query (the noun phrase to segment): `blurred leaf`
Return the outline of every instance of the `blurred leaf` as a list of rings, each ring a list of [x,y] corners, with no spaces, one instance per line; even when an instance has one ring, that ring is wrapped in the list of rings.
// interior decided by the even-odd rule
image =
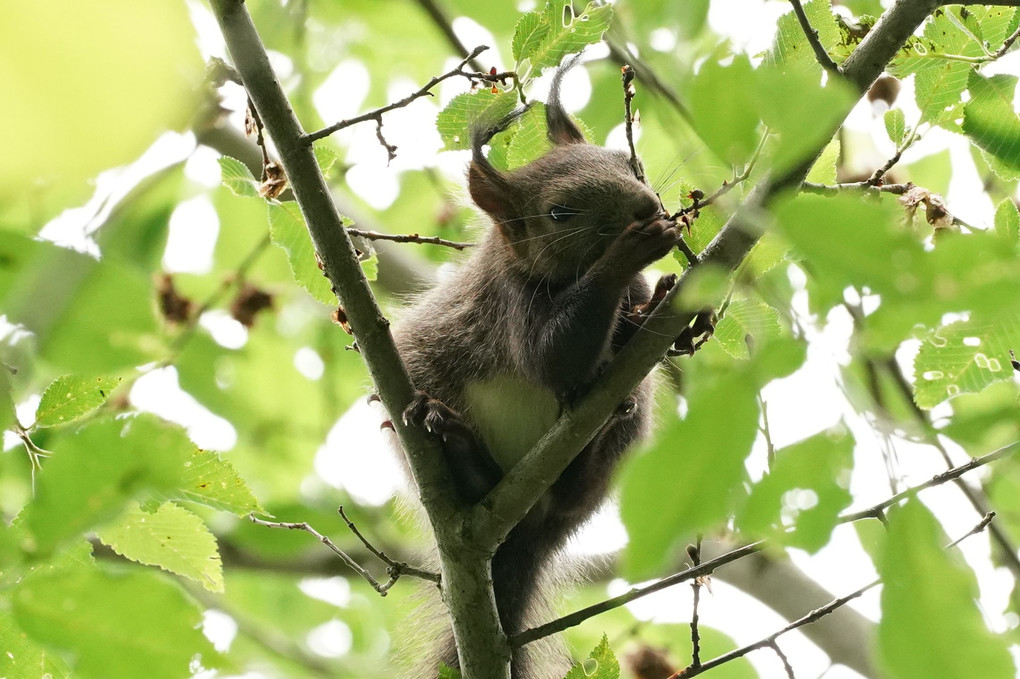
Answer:
[[[63,540],[80,534],[117,516],[129,500],[154,491],[170,491],[180,485],[185,463],[195,447],[181,430],[167,426],[152,416],[143,415],[129,419],[103,420],[87,424],[72,436],[62,439],[38,479],[36,496],[25,510],[25,526],[33,533],[38,551],[47,553]]]
[[[444,150],[471,149],[471,130],[475,127],[489,127],[504,119],[514,108],[518,100],[516,91],[499,92],[494,95],[490,89],[482,88],[475,92],[456,95],[438,115],[435,123],[444,143]]]
[[[997,233],[1008,243],[1015,245],[1020,241],[1020,213],[1015,202],[1010,199],[1005,199],[999,203],[996,209],[994,223]]]
[[[693,125],[701,138],[719,158],[733,165],[742,165],[748,161],[759,143],[757,93],[754,86],[755,74],[749,59],[743,55],[737,55],[729,65],[723,66],[714,61],[709,61],[703,64],[686,95],[689,101]]]
[[[964,107],[963,131],[978,146],[1006,165],[1015,168],[1020,168],[1020,118],[1012,105],[1018,77],[1002,74],[985,78],[975,71],[971,71],[968,82],[971,98]]]
[[[878,629],[878,653],[881,663],[892,677],[899,679],[972,679],[977,672],[984,679],[1013,678],[1016,670],[1005,640],[994,635],[986,628],[976,602],[978,587],[973,573],[956,554],[943,549],[945,541],[933,516],[918,500],[910,500],[900,510],[890,514],[888,535],[883,556],[876,565],[884,582],[881,599],[882,615]]]
[[[725,314],[716,327],[714,338],[726,352],[735,358],[745,359],[751,356],[747,345],[760,346],[766,340],[780,335],[779,314],[773,308],[764,303],[746,299],[733,301],[727,309]]]
[[[753,488],[746,504],[737,517],[736,524],[738,529],[758,537],[772,537],[784,544],[801,548],[813,553],[827,544],[840,512],[850,504],[852,498],[847,487],[853,460],[854,438],[845,428],[821,433],[777,451],[773,468]],[[789,526],[795,527],[791,533],[784,530]]]
[[[190,459],[183,464],[185,468],[179,490],[181,499],[192,501],[222,511],[226,511],[239,516],[245,516],[253,512],[260,512],[262,508],[250,489],[240,477],[231,463],[213,452],[201,450],[195,450]]]
[[[587,660],[574,666],[567,674],[565,679],[618,679],[620,675],[620,667],[615,655],[609,646],[608,637],[604,634],[601,641],[590,653]]]
[[[1008,352],[1012,348],[1020,348],[1020,319],[1012,318],[990,324],[968,321],[954,323],[937,329],[922,343],[914,362],[914,382],[915,400],[918,406],[928,409],[961,393],[979,392],[996,381],[1012,379],[1013,375]]]
[[[157,679],[178,679],[189,674],[191,664],[198,654],[206,666],[217,659],[215,651],[199,629],[202,621],[201,611],[176,586],[154,572],[131,572],[112,574],[94,567],[81,567],[70,571],[26,580],[14,592],[14,609],[18,624],[35,639],[49,647],[59,649],[72,658],[75,676],[115,679],[136,679],[141,676]]]
[[[520,39],[515,31],[514,51],[518,64],[525,59],[530,60],[532,66],[538,73],[544,68],[558,66],[564,57],[579,52],[586,46],[600,41],[603,33],[607,30],[613,15],[613,8],[608,5],[597,6],[594,2],[589,2],[579,15],[575,13],[570,0],[547,0],[545,10],[531,13],[540,16],[531,19],[523,18],[518,22],[518,28],[524,29]]]
[[[5,94],[4,128],[19,131],[5,141],[5,161],[0,169],[0,195],[16,195],[29,189],[38,178],[53,176],[69,183],[83,182],[101,170],[136,159],[164,130],[184,127],[194,108],[195,93],[204,73],[187,7],[173,0],[139,3],[132,0],[112,0],[92,7],[72,0],[56,0],[45,3],[20,3],[7,8],[0,30],[0,87]],[[157,26],[160,30],[140,30]]]
[[[825,147],[815,162],[807,176],[806,181],[811,182],[831,185],[837,183],[837,168],[841,152],[841,144],[838,138],[833,138]]]
[[[99,377],[85,377],[78,375],[64,375],[52,382],[43,393],[36,414],[35,427],[51,427],[71,422],[101,406],[109,397],[112,391],[121,382],[121,378]]]
[[[711,384],[703,384],[690,395],[688,411],[684,419],[676,419],[658,431],[652,446],[629,464],[622,479],[621,514],[630,536],[625,555],[627,572],[638,578],[647,576],[671,557],[670,548],[678,542],[707,529],[725,517],[730,507],[730,500],[744,476],[744,461],[756,436],[758,419],[757,386],[747,371],[735,371],[719,375]]]
[[[296,281],[317,300],[329,306],[335,306],[337,302],[336,296],[331,290],[331,286],[323,271],[318,267],[316,254],[302,214],[296,202],[269,204],[269,214],[270,234],[273,243],[286,251],[293,275]]]
[[[223,184],[236,195],[241,197],[260,198],[258,191],[259,183],[245,164],[234,158],[227,156],[223,156],[218,159],[221,170]],[[324,147],[316,147],[316,151]]]
[[[146,512],[134,501],[117,520],[98,531],[98,537],[105,544],[124,557],[147,565],[155,565],[167,571],[190,578],[211,592],[222,592],[224,588],[222,566],[215,538],[200,517],[171,502],[164,503],[154,512]]]
[[[3,639],[3,649],[0,653],[0,675],[6,679],[38,679],[42,677],[58,678],[63,679],[69,677],[68,669],[63,661],[54,653],[22,631],[4,604],[3,598],[0,598],[0,639]]]
[[[897,108],[893,108],[886,111],[884,115],[884,120],[885,128],[890,139],[893,143],[899,145],[903,140],[906,134],[906,126],[904,113],[902,109]]]
[[[461,675],[459,671],[446,665],[441,662],[439,669],[439,673],[438,675],[439,679],[461,679]]]
[[[112,261],[98,261],[86,255],[45,242],[35,241],[7,232],[0,231],[0,305],[10,322],[22,324],[36,335],[40,354],[62,370],[85,374],[108,373],[120,368],[137,366],[155,358],[161,348],[154,311],[153,281],[136,270]]]

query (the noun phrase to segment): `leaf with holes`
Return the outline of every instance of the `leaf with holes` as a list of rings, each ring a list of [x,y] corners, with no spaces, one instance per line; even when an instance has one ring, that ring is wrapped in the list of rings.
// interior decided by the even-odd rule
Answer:
[[[609,646],[608,637],[604,634],[602,639],[584,662],[574,665],[564,679],[618,679],[620,675],[620,667],[615,655]]]
[[[1008,349],[1020,348],[1020,318],[1010,318],[991,324],[981,324],[970,321],[952,323],[933,332],[922,344],[914,362],[914,394],[917,405],[923,408],[930,408],[961,393],[978,393],[994,382],[1012,378]]]
[[[1014,94],[1018,80],[1016,76],[1001,74],[985,78],[975,71],[971,71],[968,82],[971,98],[964,108],[963,131],[976,145],[1009,167],[1020,168],[1020,117],[1013,107]]]
[[[258,187],[259,183],[244,164],[240,161],[228,156],[223,156],[218,159],[221,170],[223,184],[236,195],[243,197],[259,198]]]
[[[577,15],[569,0],[549,0],[544,11],[543,21],[549,27],[527,54],[522,50],[520,59],[530,59],[533,68],[540,70],[544,68],[558,66],[564,57],[580,52],[586,46],[600,41],[604,32],[608,29],[613,15],[613,9],[610,5],[597,6],[591,2]]]
[[[444,150],[471,149],[471,131],[476,126],[486,127],[496,124],[508,115],[514,108],[517,102],[517,95],[515,91],[492,93],[491,89],[481,89],[475,92],[456,95],[436,118],[436,126],[444,143]]]
[[[753,300],[744,299],[732,301],[717,326],[714,336],[722,348],[734,358],[745,359],[750,357],[749,347],[760,346],[765,340],[780,335],[779,315],[777,311],[767,304]]]
[[[278,204],[269,204],[270,237],[273,243],[286,251],[292,273],[296,281],[318,301],[334,307],[337,301],[329,282],[322,270],[318,267],[316,254],[303,217],[297,204],[293,202]]]
[[[101,406],[109,397],[112,391],[120,382],[122,378],[96,377],[89,377],[77,375],[65,375],[58,378],[47,387],[42,396],[36,412],[36,427],[50,427],[72,422]]]
[[[120,518],[98,531],[99,540],[124,557],[143,564],[157,566],[165,570],[194,580],[211,592],[222,592],[224,588],[222,565],[215,538],[200,517],[172,502],[166,502],[151,513],[143,510],[138,503],[132,503]]]

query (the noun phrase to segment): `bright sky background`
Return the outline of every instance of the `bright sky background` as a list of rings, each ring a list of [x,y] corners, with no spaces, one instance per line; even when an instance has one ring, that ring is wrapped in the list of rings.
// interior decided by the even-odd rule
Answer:
[[[945,469],[935,453],[895,437],[884,439],[845,404],[839,367],[849,361],[847,346],[851,322],[843,310],[835,309],[822,331],[805,322],[810,348],[807,362],[795,375],[771,384],[765,391],[771,428],[777,448],[844,421],[857,439],[856,461],[850,486],[860,508],[874,504],[890,495],[882,449],[892,447],[904,484],[911,485]],[[383,209],[397,197],[399,173],[412,168],[435,167],[453,179],[463,180],[467,152],[438,153],[442,145],[433,118],[448,100],[466,88],[460,79],[445,80],[436,100],[426,99],[387,115],[387,135],[400,149],[397,159],[388,165],[371,125],[355,126],[338,135],[347,148],[347,186],[374,207]],[[314,484],[324,482],[346,490],[358,502],[373,505],[384,503],[402,483],[396,462],[383,455],[365,455],[363,450],[380,444],[378,407],[359,401],[335,426],[316,457]],[[97,182],[96,198],[85,207],[67,211],[42,230],[43,237],[98,255],[89,233],[100,221],[105,197],[122,195],[141,177],[185,157],[188,178],[214,188],[221,178],[214,151],[196,147],[192,135],[166,134],[134,165],[104,173]],[[173,367],[151,371],[134,385],[130,397],[135,406],[186,426],[195,443],[205,448],[229,451],[237,440],[231,424],[211,413],[179,388]],[[163,264],[169,272],[203,273],[210,269],[219,220],[209,199],[200,195],[181,204],[170,219],[170,236]],[[946,201],[954,214],[979,227],[991,224],[993,207],[981,187],[964,138],[936,129],[904,154],[904,164],[948,146],[952,153],[953,179]],[[732,636],[740,644],[752,642],[782,627],[785,621],[762,605],[716,579],[700,610],[703,622]],[[791,549],[792,560],[836,595],[848,593],[876,577],[850,526],[838,528],[830,545],[813,557]],[[713,0],[709,17],[710,26],[752,56],[768,48],[776,18],[789,9],[788,3],[741,0]],[[1012,581],[1008,573],[991,565],[987,536],[968,539],[961,549],[981,582],[981,606],[992,629],[1001,631],[1019,624],[1003,615]],[[314,95],[313,102],[326,121],[358,114],[369,86],[367,69],[355,59],[342,61]],[[825,655],[796,632],[785,636],[781,643],[801,679],[824,675],[829,679],[849,679],[860,675],[839,666],[829,671]],[[927,492],[923,498],[953,538],[968,531],[978,519],[951,484]],[[615,551],[627,541],[614,506],[608,506],[574,542],[575,551],[591,553]],[[663,621],[689,621],[691,589],[682,585],[631,604],[635,616]],[[846,126],[851,130],[870,137],[876,149],[875,167],[895,152],[881,125],[881,113],[865,101],[855,109]],[[218,28],[204,3],[189,0],[204,56],[225,56]],[[307,641],[315,651],[330,656],[350,646],[350,630],[339,619],[314,630]],[[246,329],[221,311],[205,313],[201,322],[223,346],[240,347],[246,342]],[[564,83],[563,100],[569,111],[581,108],[591,95],[591,84],[584,69],[573,69]],[[346,579],[309,579],[302,588],[310,594],[342,606],[350,594]],[[220,645],[229,644],[237,628],[227,615],[211,612],[206,619],[207,633]],[[499,45],[483,27],[462,17],[453,26],[465,44]],[[323,371],[320,357],[308,346],[295,352],[294,365],[310,380],[320,379]],[[771,652],[749,655],[764,677],[785,676]],[[747,465],[753,478],[759,478],[765,467],[765,445],[760,439]],[[231,122],[240,125],[245,102],[240,88],[228,89],[227,106],[236,110]],[[878,589],[851,604],[873,619],[878,615]],[[388,84],[392,99],[401,98],[420,85],[397,77]],[[898,98],[908,121],[917,117],[909,81]],[[993,66],[995,72],[1017,72],[1020,59],[1016,52]],[[655,46],[668,50],[676,39],[666,30],[655,35]],[[808,318],[806,294],[800,291],[793,302],[802,320]],[[284,79],[291,69],[289,59],[276,53],[273,63]],[[31,420],[38,397],[19,405],[23,421]],[[917,346],[907,346],[897,357],[908,366]],[[625,145],[621,129],[610,135],[610,145]],[[617,580],[608,593],[615,594],[631,585]],[[593,46],[587,58],[604,56],[603,46]],[[947,442],[957,462],[967,456]],[[791,271],[791,280],[802,290],[801,274]],[[542,99],[546,79],[531,94]],[[935,410],[936,418],[948,414],[950,405]],[[453,57],[439,71],[457,64]]]

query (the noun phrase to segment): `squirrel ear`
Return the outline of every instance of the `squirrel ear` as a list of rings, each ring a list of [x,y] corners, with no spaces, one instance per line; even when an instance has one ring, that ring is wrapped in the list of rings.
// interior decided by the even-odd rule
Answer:
[[[502,223],[511,218],[512,209],[511,190],[505,177],[486,160],[477,158],[471,162],[468,174],[468,185],[470,194],[474,202],[482,209],[493,217],[502,228]]]
[[[558,69],[553,79],[546,108],[546,117],[549,140],[557,145],[563,145],[587,142],[582,131],[576,125],[562,106],[560,100],[560,89],[563,77],[572,67],[578,63],[578,57],[574,57]]]

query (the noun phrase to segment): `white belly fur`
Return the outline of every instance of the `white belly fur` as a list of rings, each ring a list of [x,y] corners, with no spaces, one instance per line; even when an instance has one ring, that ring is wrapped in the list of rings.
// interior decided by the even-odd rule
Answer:
[[[494,459],[504,471],[510,469],[548,430],[560,415],[560,405],[551,391],[519,377],[506,375],[469,383],[465,390],[467,406],[465,415],[479,433]]]

